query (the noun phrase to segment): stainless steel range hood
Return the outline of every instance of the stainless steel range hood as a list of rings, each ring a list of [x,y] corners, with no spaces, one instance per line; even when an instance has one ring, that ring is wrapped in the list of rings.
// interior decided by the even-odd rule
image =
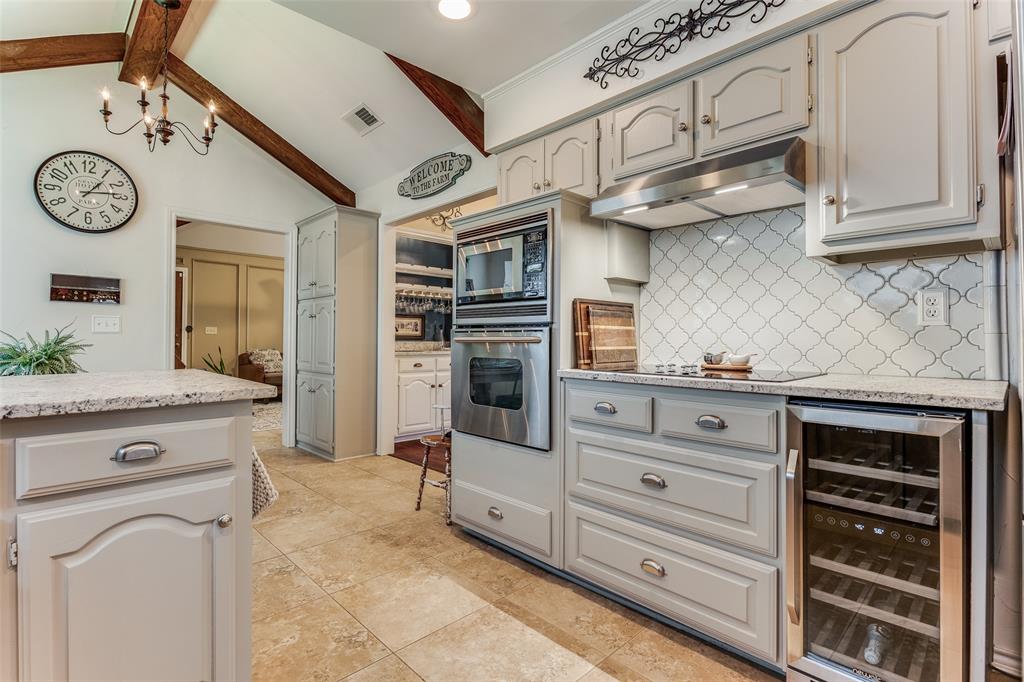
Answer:
[[[658,229],[803,203],[805,182],[805,150],[802,138],[793,137],[661,172],[626,180],[603,191],[591,203],[591,215],[649,229]]]

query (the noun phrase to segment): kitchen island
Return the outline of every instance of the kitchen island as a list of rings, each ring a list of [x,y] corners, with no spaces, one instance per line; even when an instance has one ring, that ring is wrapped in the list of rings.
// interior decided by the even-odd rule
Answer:
[[[0,378],[0,531],[5,557],[0,584],[0,680],[91,679],[249,679],[250,673],[249,637],[251,510],[251,400],[272,396],[276,388],[194,369]]]

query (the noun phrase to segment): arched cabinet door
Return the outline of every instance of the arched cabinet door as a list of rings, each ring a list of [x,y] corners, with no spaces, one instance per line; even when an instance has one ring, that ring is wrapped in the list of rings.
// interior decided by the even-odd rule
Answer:
[[[734,59],[699,76],[697,80],[698,93],[697,121],[699,132],[697,139],[700,155],[704,155],[805,127],[809,124],[810,106],[808,95],[810,73],[808,37],[803,34],[758,50],[747,56]]]
[[[17,517],[19,552],[17,572],[21,680],[233,680],[248,676],[248,671],[236,670],[236,649],[245,645],[235,627],[238,561],[249,561],[248,555],[238,556],[234,523],[221,527],[217,519],[235,510],[236,478],[232,477],[156,490],[145,491],[22,514]]]
[[[612,170],[615,179],[692,159],[694,155],[693,136],[693,81],[686,81],[666,88],[616,110],[612,114],[612,128],[610,132],[612,148]]]
[[[316,250],[317,246],[311,228],[304,227],[299,229],[297,248],[297,298],[301,300],[315,296],[316,267],[317,255]]]
[[[316,254],[314,297],[332,296],[335,292],[335,283],[336,275],[335,268],[337,259],[336,248],[336,221],[315,227],[314,237]]]
[[[971,3],[937,0],[908,0],[873,4],[825,25],[820,32],[819,180],[817,196],[807,196],[821,211],[821,240],[827,243],[845,239],[896,234],[929,227],[966,224],[976,222],[975,135],[971,40]]]
[[[297,371],[301,372],[312,371],[314,366],[314,351],[316,322],[316,301],[299,301],[296,310],[297,317],[296,322],[297,335],[296,344],[296,359]]]
[[[426,432],[435,429],[435,418],[433,406],[435,402],[435,372],[424,372],[422,373],[411,373],[400,375],[398,382],[398,408],[399,420],[398,433],[402,434]]]
[[[552,133],[544,138],[544,180],[542,184],[543,189],[565,189],[591,198],[597,194],[597,119],[594,118]]]
[[[544,151],[544,143],[541,138],[514,148],[499,155],[498,162],[498,202],[502,204],[517,201],[538,193],[543,189]]]

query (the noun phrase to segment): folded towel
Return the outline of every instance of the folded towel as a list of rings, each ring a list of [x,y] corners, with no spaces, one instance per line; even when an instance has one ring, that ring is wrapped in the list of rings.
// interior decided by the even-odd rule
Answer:
[[[278,498],[279,494],[273,483],[267,470],[259,456],[255,447],[252,447],[252,518],[254,519],[260,514],[274,504]]]

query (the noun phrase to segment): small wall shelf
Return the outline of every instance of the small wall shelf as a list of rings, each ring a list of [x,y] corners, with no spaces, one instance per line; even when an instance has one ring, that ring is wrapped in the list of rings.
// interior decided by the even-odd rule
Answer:
[[[396,295],[405,294],[424,296],[435,296],[441,298],[451,298],[453,295],[453,288],[449,287],[441,287],[425,285],[396,283],[395,290]]]
[[[412,264],[411,264],[396,263],[395,268],[396,273],[414,274],[434,277],[453,278],[455,273],[452,269]]]

